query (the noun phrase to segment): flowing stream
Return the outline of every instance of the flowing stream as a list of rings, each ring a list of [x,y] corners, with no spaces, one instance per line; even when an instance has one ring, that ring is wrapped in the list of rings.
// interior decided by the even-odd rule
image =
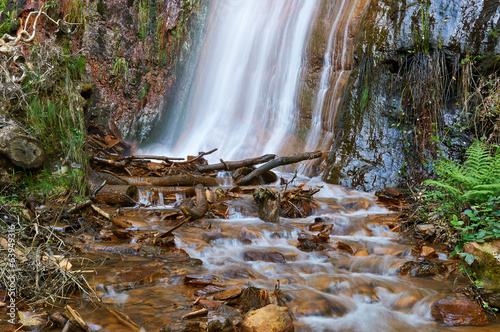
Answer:
[[[317,179],[302,179],[306,186],[315,188],[322,184],[322,189],[316,196],[319,202],[314,216],[293,219],[281,218],[279,224],[267,223],[257,218],[256,207],[250,194],[241,194],[240,198],[228,202],[230,209],[229,219],[202,219],[175,230],[175,245],[189,254],[190,258],[171,253],[150,258],[108,253],[93,254],[88,257],[94,260],[105,258],[105,263],[97,267],[93,282],[107,305],[126,314],[146,331],[157,331],[167,325],[174,326],[182,321],[180,317],[198,309],[192,305],[198,297],[205,295],[210,298],[219,291],[253,286],[272,291],[279,287],[294,318],[295,331],[475,331],[479,332],[496,331],[500,328],[498,321],[486,327],[439,327],[433,320],[430,313],[431,303],[450,293],[461,284],[452,278],[399,276],[398,271],[405,262],[415,260],[411,244],[398,240],[396,214],[379,205],[373,195],[322,183]],[[172,229],[172,225],[163,221],[163,216],[168,214],[172,207],[152,204],[149,208],[122,209],[120,214],[135,225],[137,230],[153,232]],[[107,313],[91,307],[79,308],[87,322],[97,331],[110,331],[119,332],[128,330]],[[321,250],[308,250],[308,246],[301,246],[301,239],[315,235],[326,227],[331,227]],[[204,293],[206,287],[186,285],[186,276],[215,281],[220,290]],[[453,262],[439,249],[433,262],[451,266]],[[207,322],[221,317],[210,314],[206,317],[193,318],[186,321]],[[148,196],[148,192],[142,192],[143,199]]]
[[[198,295],[194,289],[184,284],[185,276],[192,274],[216,279],[228,289],[251,285],[269,290],[280,287],[293,314],[296,331],[498,331],[498,325],[481,328],[445,328],[435,325],[430,314],[431,303],[458,287],[452,279],[399,277],[398,270],[406,261],[415,260],[410,244],[399,241],[396,230],[396,214],[379,205],[373,195],[326,184],[317,179],[301,178],[310,187],[323,187],[317,196],[320,203],[314,216],[294,219],[281,218],[279,224],[266,223],[257,218],[256,208],[250,194],[230,203],[230,219],[202,220],[175,230],[175,245],[198,262],[138,257],[122,260],[121,256],[103,253],[107,260],[97,271],[94,282],[107,303],[127,314],[147,331],[156,331],[163,326],[180,321],[179,317],[193,311],[192,304]],[[312,26],[321,4],[320,0],[222,0],[211,1],[195,73],[188,92],[171,109],[161,138],[147,153],[183,157],[218,148],[210,157],[215,159],[234,160],[270,153],[280,154],[297,141],[300,113],[297,104],[306,52]],[[366,1],[358,0],[332,1],[328,39],[309,128],[294,147],[327,149],[331,143],[336,112],[344,84],[352,66],[352,42],[349,31]],[[150,231],[169,230],[173,225],[163,223],[161,216],[170,208],[160,205],[146,209],[123,211],[130,218],[141,222],[137,229]],[[160,266],[168,274],[150,280],[143,286],[126,287],[120,277],[124,270],[136,271],[138,267],[146,269]],[[91,307],[81,311],[96,331],[129,331]],[[320,224],[330,228],[323,250],[305,250],[298,239],[317,234]],[[451,264],[446,255],[439,252],[436,262]],[[153,193],[142,190],[143,203]],[[226,180],[225,189],[231,186],[230,180]]]

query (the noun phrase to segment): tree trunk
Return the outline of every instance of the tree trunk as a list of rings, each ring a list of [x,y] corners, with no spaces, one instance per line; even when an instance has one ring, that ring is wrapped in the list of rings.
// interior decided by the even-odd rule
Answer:
[[[134,205],[137,198],[138,190],[135,185],[105,185],[102,189],[98,191],[95,197],[97,202],[110,205]]]
[[[122,176],[121,178],[131,184],[139,186],[193,186],[197,184],[201,184],[205,186],[210,187],[218,186],[218,182],[216,178],[211,177],[195,175],[185,174],[187,175],[176,175],[160,177],[138,177]]]
[[[272,154],[268,154],[260,157],[247,159],[239,161],[228,161],[226,162],[222,161],[221,163],[208,165],[202,165],[197,168],[199,172],[208,172],[218,170],[224,170],[229,171],[237,169],[242,167],[246,167],[267,162],[275,158],[276,156]]]
[[[23,131],[21,127],[14,122],[10,120],[8,121],[0,121],[0,152],[8,157],[14,165],[28,169],[33,169],[42,166],[45,161],[46,156],[44,148],[38,140],[30,137]]]
[[[317,151],[315,152],[307,152],[287,157],[283,157],[277,158],[271,161],[256,169],[252,172],[237,182],[237,185],[245,185],[249,183],[252,179],[276,167],[296,163],[305,160],[315,159],[322,156],[322,152]]]

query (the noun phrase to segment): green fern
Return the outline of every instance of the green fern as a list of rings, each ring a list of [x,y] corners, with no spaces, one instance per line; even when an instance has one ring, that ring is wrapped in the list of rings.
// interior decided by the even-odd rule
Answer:
[[[466,203],[471,204],[482,202],[491,197],[500,195],[500,153],[495,145],[496,152],[492,154],[488,146],[479,141],[475,141],[468,149],[466,153],[466,160],[464,164],[460,165],[446,158],[442,158],[439,163],[435,165],[435,170],[439,177],[437,180],[428,180],[423,183],[427,185],[432,185],[440,187],[454,197]]]

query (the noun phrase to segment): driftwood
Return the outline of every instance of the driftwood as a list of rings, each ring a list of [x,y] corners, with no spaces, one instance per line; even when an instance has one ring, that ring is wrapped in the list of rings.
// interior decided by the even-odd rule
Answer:
[[[208,187],[218,186],[218,182],[216,178],[211,177],[196,175],[187,174],[185,175],[176,175],[161,177],[138,177],[122,176],[121,178],[131,184],[139,186],[180,186],[191,186],[197,184],[201,184]]]
[[[268,154],[260,157],[247,159],[239,161],[221,161],[221,163],[208,165],[202,165],[197,168],[199,172],[209,172],[219,170],[226,170],[228,171],[238,169],[238,168],[250,166],[263,163],[268,162],[272,160],[276,157],[274,154]]]
[[[296,163],[305,160],[315,159],[322,156],[322,151],[317,151],[315,152],[308,152],[295,155],[287,157],[281,157],[273,160],[256,169],[255,170],[238,181],[237,180],[237,185],[243,185],[247,184],[254,178],[276,167]]]
[[[206,191],[203,185],[199,184],[195,186],[196,198],[196,207],[190,208],[185,206],[181,207],[181,210],[185,215],[190,216],[193,220],[202,218],[208,211],[209,207],[208,201],[206,195]]]
[[[14,165],[28,169],[33,169],[42,166],[45,161],[46,157],[45,151],[41,143],[37,140],[27,135],[23,129],[13,121],[9,120],[10,121],[0,121],[0,153],[6,155]]]
[[[134,205],[137,198],[138,192],[137,186],[133,185],[106,185],[100,190],[99,190],[95,196],[96,201],[100,203],[111,205]]]

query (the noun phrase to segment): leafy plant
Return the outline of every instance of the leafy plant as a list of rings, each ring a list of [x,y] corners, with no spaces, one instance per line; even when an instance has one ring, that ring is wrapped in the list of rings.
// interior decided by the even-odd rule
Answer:
[[[492,153],[487,145],[477,140],[469,147],[466,153],[466,160],[464,164],[459,164],[447,158],[442,158],[435,166],[435,171],[439,176],[439,180],[427,180],[423,184],[438,186],[453,197],[467,204],[478,204],[486,201],[491,197],[500,196],[500,152],[498,147],[493,147],[496,151]]]

